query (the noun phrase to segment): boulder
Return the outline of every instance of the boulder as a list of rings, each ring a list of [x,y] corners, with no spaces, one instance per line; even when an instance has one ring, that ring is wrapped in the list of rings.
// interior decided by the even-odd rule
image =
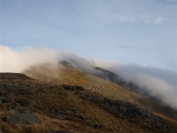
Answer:
[[[22,94],[31,95],[32,93],[30,90],[23,88],[18,90],[19,94]]]
[[[0,98],[0,100],[4,103],[12,103],[13,101],[13,99],[9,96],[4,96]]]
[[[65,120],[65,117],[63,115],[59,114],[54,118],[56,118],[61,120]]]
[[[18,94],[18,89],[14,87],[4,84],[3,85],[3,89],[9,92],[14,94]]]
[[[17,104],[18,103],[23,107],[25,107],[29,105],[30,103],[31,102],[27,99],[17,99],[15,100]]]
[[[16,123],[27,124],[35,124],[40,123],[40,121],[35,115],[26,113],[18,113],[16,114],[7,116],[6,119],[6,121],[12,124],[18,124]]]
[[[63,85],[63,88],[66,90],[82,90],[85,89],[79,86],[75,86],[67,85]]]
[[[71,131],[66,131],[62,130],[58,131],[54,130],[53,133],[75,133]]]
[[[128,112],[127,111],[127,108],[123,107],[120,107],[120,111],[124,113]]]

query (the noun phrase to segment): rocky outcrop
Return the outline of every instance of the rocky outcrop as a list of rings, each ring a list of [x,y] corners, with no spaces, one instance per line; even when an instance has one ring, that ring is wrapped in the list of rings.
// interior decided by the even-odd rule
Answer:
[[[8,95],[3,95],[5,96],[1,96],[0,99],[3,103],[12,103],[14,100]]]
[[[55,116],[55,118],[62,120],[65,120],[65,117],[61,114],[57,114],[59,115]]]
[[[40,121],[35,115],[27,113],[18,113],[14,115],[10,115],[6,117],[6,121],[12,124],[18,124],[16,123],[27,124],[35,124],[40,123]]]
[[[15,87],[10,85],[1,83],[0,88],[0,95],[6,95],[7,93],[11,93],[17,95],[23,94],[27,95],[31,95],[32,93],[30,89],[24,87],[18,88]]]
[[[31,79],[21,74],[13,74],[14,76],[9,75],[11,74],[2,74],[1,76],[0,74],[0,79],[5,82],[2,82],[0,85],[0,105],[1,111],[5,111],[4,112],[13,110],[15,113],[14,115],[10,115],[6,116],[5,121],[10,123],[13,124],[21,123],[22,124],[33,124],[40,123],[40,120],[34,115],[32,113],[29,106],[30,104],[30,100],[25,96],[32,95],[32,92],[28,86],[24,85],[18,85],[18,87],[15,86],[15,84],[9,83],[8,83],[5,81],[11,79],[12,81],[21,77],[22,78],[24,78],[24,80],[29,79]]]
[[[82,90],[85,89],[79,86],[73,86],[67,85],[63,85],[63,88],[66,90]]]
[[[15,94],[18,94],[18,89],[14,87],[10,86],[6,84],[2,84],[2,88],[8,92]]]
[[[136,85],[133,83],[129,81],[127,81],[123,79],[118,75],[112,72],[108,71],[107,70],[96,67],[95,69],[100,73],[94,73],[94,75],[109,81],[113,82],[126,88],[132,91],[137,92],[146,93],[141,91],[143,90],[141,89]]]
[[[4,79],[2,80],[6,79],[5,80],[7,79],[12,81],[18,79],[29,80],[29,79],[33,80],[31,78],[26,76],[26,75],[19,73],[13,73],[13,75],[12,77],[12,73],[1,73],[0,75],[0,79]]]
[[[75,133],[71,131],[66,131],[62,130],[58,131],[54,130],[53,133]]]
[[[31,102],[27,99],[16,99],[15,102],[18,103],[23,107],[27,107],[30,103]]]
[[[94,93],[90,91],[86,90],[80,90],[70,89],[70,91],[72,90],[75,94],[79,95],[82,99],[91,101],[92,102],[98,106],[112,115],[119,119],[123,119],[133,123],[135,123],[142,127],[141,128],[149,130],[149,131],[157,133],[162,132],[166,132],[177,131],[177,127],[172,123],[154,114],[153,113],[152,111],[145,108],[143,108],[138,105],[134,103],[124,101],[120,100],[114,100],[104,97],[97,93]]]
[[[54,128],[48,129],[49,132],[64,133],[71,133],[76,130],[81,131],[83,126],[87,127],[84,129],[90,129],[96,132],[100,130],[100,132],[107,128],[112,128],[108,131],[115,132],[124,132],[124,127],[131,126],[128,130],[132,130],[132,127],[138,128],[132,131],[133,132],[138,130],[156,133],[168,132],[170,133],[177,132],[177,128],[175,123],[170,122],[168,119],[164,119],[155,115],[152,111],[142,107],[135,103],[129,102],[123,100],[112,100],[117,98],[112,99],[107,97],[103,97],[100,93],[87,90],[81,86],[61,85],[60,86],[36,81],[31,82],[22,80],[16,80],[3,74],[2,79],[0,73],[0,109],[3,115],[1,118],[4,125],[19,126],[30,127],[34,127],[30,125],[40,123],[40,120],[32,112],[38,113],[42,121],[40,125],[36,126],[40,126],[47,122],[51,121],[52,127],[54,123],[54,125],[60,127],[56,129]],[[79,130],[78,125],[79,125],[83,125]],[[67,124],[67,126],[63,126],[64,123]],[[34,132],[33,130],[29,130],[29,132]],[[68,126],[74,126],[72,128]],[[12,80],[7,79],[11,78]],[[15,112],[15,114],[11,114]],[[69,123],[72,125],[68,125]],[[118,123],[117,125],[114,123]]]

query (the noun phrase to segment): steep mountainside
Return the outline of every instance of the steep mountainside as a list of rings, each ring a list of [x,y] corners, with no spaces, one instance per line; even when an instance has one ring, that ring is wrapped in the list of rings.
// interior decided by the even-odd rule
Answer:
[[[173,118],[177,119],[177,111],[173,109],[169,106],[163,103],[158,99],[154,97],[150,96],[136,85],[131,82],[127,81],[126,81],[117,75],[109,71],[99,68],[95,68],[94,72],[93,73],[92,71],[90,75],[88,71],[82,72],[71,66],[71,64],[66,62],[61,62],[59,65],[55,66],[50,64],[40,65],[35,67],[35,66],[30,69],[26,70],[25,73],[26,74],[31,77],[38,79],[42,81],[52,82],[55,84],[63,84],[76,85],[84,87],[84,88],[95,92],[107,97],[117,100],[117,99],[132,102],[134,102],[140,106],[146,108],[150,109],[154,111],[158,114],[159,114],[163,113],[163,117],[167,115]]]
[[[156,110],[155,106],[150,103],[147,98],[145,98],[138,94],[127,89],[122,86],[99,77],[81,72],[70,66],[61,64],[59,65],[44,64],[40,65],[34,66],[24,71],[26,75],[14,73],[0,73],[0,80],[0,132],[7,133],[23,132],[24,133],[42,133],[40,132],[63,133],[110,133],[117,132],[127,133],[131,132],[136,133],[167,133],[165,132],[173,133],[177,132],[177,120],[162,112]]]

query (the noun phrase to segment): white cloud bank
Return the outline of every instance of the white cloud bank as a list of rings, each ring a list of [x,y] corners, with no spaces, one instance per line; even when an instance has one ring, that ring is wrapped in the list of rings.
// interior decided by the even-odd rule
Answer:
[[[177,109],[177,73],[176,73],[172,71],[149,67],[144,67],[132,65],[121,65],[117,63],[111,64],[107,63],[109,64],[106,66],[105,65],[105,69],[109,70],[117,74],[123,78],[124,79],[132,82],[139,86],[140,88],[145,90],[146,91],[152,96],[156,97],[163,101],[165,103],[176,109]]]
[[[115,62],[110,62],[102,61],[96,58],[85,58],[72,53],[68,53],[51,49],[36,49],[30,48],[28,47],[23,49],[23,51],[16,51],[9,48],[5,46],[0,46],[0,72],[21,72],[31,66],[36,65],[34,64],[49,63],[56,63],[60,61],[67,61],[82,71],[90,72],[91,73],[95,72],[94,67],[100,67],[111,71],[117,74],[126,80],[134,82],[136,84],[143,89],[145,89],[151,95],[159,98],[165,103],[176,109],[177,109],[177,73],[172,71],[164,70],[156,68],[131,65],[126,65]]]
[[[23,51],[17,51],[13,50],[8,47],[4,46],[0,46],[0,72],[21,72],[25,69],[26,69],[31,66],[37,64],[48,62],[49,63],[56,63],[57,61],[58,54],[57,51],[50,49],[40,49],[40,50],[28,47],[24,48]]]

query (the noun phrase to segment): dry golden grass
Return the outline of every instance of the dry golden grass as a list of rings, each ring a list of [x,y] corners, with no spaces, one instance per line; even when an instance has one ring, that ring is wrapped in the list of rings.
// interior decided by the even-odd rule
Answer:
[[[33,95],[29,95],[25,96],[21,95],[15,96],[17,95],[9,94],[14,98],[25,98],[30,99],[31,103],[29,107],[41,121],[41,124],[29,125],[15,124],[10,124],[5,122],[1,119],[0,122],[0,131],[4,133],[6,132],[9,133],[13,132],[14,133],[20,132],[27,133],[51,132],[54,130],[67,130],[74,131],[74,133],[97,133],[106,133],[113,132],[130,133],[128,132],[137,133],[148,133],[153,132],[142,128],[136,123],[129,122],[126,118],[122,119],[117,118],[113,115],[109,113],[105,110],[101,108],[94,103],[88,100],[84,100],[77,95],[76,96],[75,91],[68,91],[63,89],[62,85],[65,84],[65,85],[80,86],[87,90],[83,92],[86,93],[88,91],[94,95],[97,94],[115,100],[121,100],[130,102],[134,102],[143,108],[145,108],[141,103],[141,97],[136,94],[129,91],[116,84],[94,76],[92,75],[86,74],[68,66],[52,66],[48,64],[47,65],[37,66],[27,70],[23,73],[37,80],[29,79],[25,79],[20,77],[10,81],[4,80],[3,83],[11,85],[19,89],[23,85],[28,86],[32,91]],[[5,112],[2,109],[0,112],[0,119],[6,116],[14,113],[13,111],[9,111]],[[55,119],[54,116],[58,114],[63,114],[68,120],[63,120]],[[84,115],[86,118],[86,120],[82,122],[76,117],[74,117],[78,115]],[[96,129],[89,125],[93,123],[100,125],[100,128]],[[73,109],[77,109],[76,113],[70,110]],[[52,109],[55,109],[53,117]]]
[[[50,73],[50,67],[49,69],[47,65],[42,66],[44,67],[40,67],[40,72],[38,66],[34,67],[32,68],[34,69],[29,69],[24,72],[26,75],[38,80],[54,84],[61,85],[63,84],[76,86],[80,86],[88,90],[95,91],[93,92],[99,93],[105,97],[107,97],[113,99],[121,99],[125,101],[132,101],[136,102],[137,101],[137,97],[136,94],[133,93],[126,89],[123,89],[121,86],[111,82],[95,76],[81,72],[69,66],[59,65],[59,66],[55,73],[55,76],[48,76],[48,73]],[[49,77],[49,79],[47,78],[45,77]],[[49,80],[50,78],[50,82]]]

